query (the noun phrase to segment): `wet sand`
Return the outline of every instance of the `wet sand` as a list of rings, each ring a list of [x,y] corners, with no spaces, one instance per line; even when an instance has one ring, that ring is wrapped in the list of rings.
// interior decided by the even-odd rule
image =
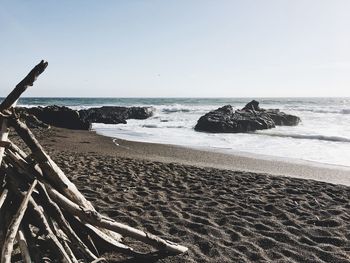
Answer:
[[[113,143],[111,138],[100,136],[92,132],[67,130],[54,128],[47,131],[36,131],[38,138],[55,160],[77,186],[99,211],[117,220],[187,246],[190,250],[186,254],[157,261],[156,262],[326,262],[350,262],[350,202],[350,187],[325,182],[340,183],[350,185],[349,171],[332,167],[317,167],[304,164],[294,164],[271,160],[262,160],[241,156],[230,156],[220,153],[213,153],[172,146],[129,142],[120,140]],[[271,174],[279,174],[284,176],[275,176]],[[148,260],[138,262],[154,262]],[[311,178],[316,180],[304,179],[300,178]]]

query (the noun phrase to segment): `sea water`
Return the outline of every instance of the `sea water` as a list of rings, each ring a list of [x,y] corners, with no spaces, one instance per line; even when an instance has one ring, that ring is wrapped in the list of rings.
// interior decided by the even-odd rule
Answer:
[[[350,166],[350,98],[22,98],[18,104],[25,106],[50,105],[62,105],[77,109],[108,105],[117,106],[152,106],[156,110],[151,118],[144,120],[128,120],[126,124],[111,125],[107,124],[93,124],[93,129],[100,134],[123,139],[135,141],[170,144],[196,148],[201,148],[235,154],[240,153],[249,153],[310,161],[327,164],[332,164],[344,166]],[[302,121],[298,126],[291,127],[285,126],[267,130],[243,134],[213,134],[194,131],[194,127],[198,119],[207,112],[230,103],[234,108],[240,109],[252,99],[259,100],[261,108],[277,108],[285,112],[299,116]]]

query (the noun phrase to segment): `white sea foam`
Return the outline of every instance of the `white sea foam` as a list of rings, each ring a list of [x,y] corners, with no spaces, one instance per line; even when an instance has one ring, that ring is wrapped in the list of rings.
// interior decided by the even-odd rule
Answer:
[[[315,101],[306,102],[295,100],[285,101],[271,100],[267,106],[261,103],[262,108],[279,108],[284,111],[301,117],[302,123],[295,127],[278,127],[274,129],[247,134],[212,134],[195,132],[193,128],[200,116],[209,111],[229,103],[224,102],[219,104],[197,104],[193,105],[167,104],[155,105],[156,111],[155,116],[146,120],[129,120],[128,124],[112,125],[94,124],[93,128],[99,133],[124,139],[147,142],[172,144],[193,147],[205,147],[234,153],[238,151],[283,157],[301,159],[331,164],[350,166],[350,115],[348,109],[350,109],[350,100],[338,104],[331,102],[327,103]],[[244,106],[244,102],[233,104],[234,108],[240,108]]]
[[[285,138],[303,139],[310,140],[318,140],[336,142],[345,142],[350,143],[350,138],[343,137],[339,136],[331,136],[312,134],[297,134],[279,133],[257,133],[255,134],[260,134],[265,136],[269,136]]]

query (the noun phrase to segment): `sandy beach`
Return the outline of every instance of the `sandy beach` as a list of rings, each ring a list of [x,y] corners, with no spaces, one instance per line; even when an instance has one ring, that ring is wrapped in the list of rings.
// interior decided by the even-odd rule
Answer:
[[[117,255],[111,256],[117,262],[350,262],[350,216],[349,211],[350,183],[348,170],[334,167],[319,167],[304,163],[294,164],[277,160],[260,160],[244,156],[233,156],[173,146],[130,142],[101,136],[91,132],[53,128],[49,130],[36,130],[37,137],[53,158],[70,178],[99,211],[119,221],[182,244],[190,248],[186,254],[164,259],[128,260]]]

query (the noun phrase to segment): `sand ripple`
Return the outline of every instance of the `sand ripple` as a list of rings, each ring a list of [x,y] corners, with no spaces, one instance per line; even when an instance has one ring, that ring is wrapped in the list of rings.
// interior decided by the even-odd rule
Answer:
[[[350,188],[342,186],[308,180],[296,179],[243,172],[235,172],[231,171],[146,161],[89,153],[53,152],[54,158],[87,197],[102,212],[117,220],[183,244],[191,249],[184,255],[159,261],[160,262],[350,262],[350,206],[349,202]]]

